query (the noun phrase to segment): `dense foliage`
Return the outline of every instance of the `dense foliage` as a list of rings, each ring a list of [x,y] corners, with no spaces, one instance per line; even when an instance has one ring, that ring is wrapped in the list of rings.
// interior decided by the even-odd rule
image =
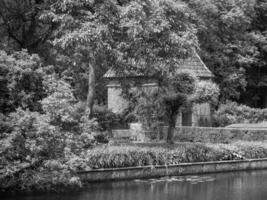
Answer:
[[[190,72],[186,71],[180,71],[175,74],[167,79],[165,83],[164,82],[159,86],[152,88],[137,88],[132,91],[130,96],[131,100],[129,107],[133,107],[133,112],[130,113],[130,115],[135,117],[138,121],[142,123],[144,130],[151,132],[151,139],[157,138],[157,133],[160,125],[165,124],[169,125],[168,133],[169,137],[168,141],[171,142],[172,140],[172,133],[176,125],[178,115],[183,111],[185,111],[192,106],[193,103],[199,104],[204,103],[210,103],[214,107],[217,105],[220,92],[218,87],[216,84],[209,81],[201,81],[196,78],[195,75]]]
[[[168,142],[172,142],[173,132],[175,128],[178,114],[181,110],[182,106],[185,106],[189,101],[191,95],[195,92],[197,81],[195,77],[192,73],[184,71],[177,72],[163,81],[160,85],[153,88],[138,88],[131,92],[131,98],[135,103],[134,108],[132,114],[143,124],[143,128],[148,131],[157,132],[159,122],[166,122],[169,128],[168,129],[167,138]]]
[[[67,139],[74,139],[74,136],[60,130],[60,127],[51,124],[49,116],[35,112],[25,111],[19,108],[17,112],[13,113],[8,117],[9,124],[9,128],[2,134],[0,154],[1,171],[0,176],[2,190],[42,190],[47,190],[56,189],[57,186],[80,184],[79,179],[71,174],[68,166],[64,165],[65,154],[67,149]],[[75,144],[75,140],[70,142]],[[75,179],[75,183],[71,181]]]
[[[127,118],[130,118],[130,120],[141,122],[143,130],[147,131],[146,136],[151,139],[155,139],[159,136],[156,135],[158,127],[158,123],[164,121],[165,117],[165,109],[162,101],[162,97],[159,88],[155,87],[156,88],[139,88],[132,91],[131,96],[132,101],[131,102],[128,109]]]
[[[176,65],[178,59],[190,55],[192,48],[197,46],[197,35],[200,46],[199,52],[206,65],[210,68],[215,75],[215,79],[221,90],[220,101],[224,102],[228,99],[236,100],[254,107],[263,107],[266,87],[266,17],[267,4],[266,0],[243,1],[239,0],[225,0],[221,1],[211,0],[183,0],[139,1],[135,0],[117,1],[106,0],[102,1],[60,1],[56,0],[48,1],[38,1],[26,0],[22,3],[15,0],[2,0],[0,6],[0,31],[1,49],[13,54],[13,50],[27,49],[31,53],[38,53],[45,65],[50,64],[54,65],[59,76],[69,79],[76,95],[80,101],[86,101],[88,92],[88,83],[89,64],[94,65],[95,79],[92,83],[96,89],[95,97],[99,103],[106,100],[104,82],[102,76],[108,68],[113,67],[117,72],[122,72],[126,69],[148,73],[158,71],[167,71]],[[253,97],[248,99],[247,95]]]
[[[267,56],[266,45],[267,37],[266,33],[267,27],[266,20],[267,22],[267,0],[261,0],[244,1],[240,0],[225,0],[221,1],[213,0],[187,0],[189,6],[196,14],[196,22],[198,29],[198,36],[200,44],[200,54],[206,64],[212,71],[215,75],[216,82],[220,85],[221,93],[220,100],[224,103],[227,99],[238,100],[253,107],[261,107],[265,106],[264,99],[264,93],[266,90],[266,76]],[[249,96],[252,98],[245,98]]]
[[[15,111],[19,107],[33,111],[40,111],[41,106],[39,101],[44,98],[46,94],[43,87],[42,81],[45,75],[43,66],[41,60],[37,54],[28,54],[26,50],[18,51],[13,52],[12,54],[8,54],[6,51],[0,50],[0,72],[1,76],[0,85],[1,89],[0,106],[1,113],[9,113]]]
[[[244,105],[240,105],[235,102],[227,102],[227,104],[221,104],[216,112],[215,111],[214,118],[214,125],[217,126],[222,126],[220,127],[226,126],[230,124],[241,123],[256,123],[260,122],[265,121],[267,120],[267,109],[258,109],[249,107]]]
[[[211,105],[215,105],[218,103],[218,99],[220,94],[220,91],[217,85],[214,83],[210,81],[198,81],[197,84],[195,93],[193,95],[192,100],[193,102],[201,104],[202,103],[211,103]]]
[[[35,55],[30,56],[25,50],[21,52],[17,52],[11,56],[2,51],[1,66],[9,76],[4,82],[6,89],[3,103],[9,102],[9,106],[3,108],[11,108],[14,110],[7,110],[1,115],[0,156],[0,164],[1,168],[0,175],[1,184],[0,186],[3,191],[16,190],[48,190],[64,188],[63,186],[76,186],[81,184],[79,178],[75,176],[72,170],[72,163],[68,163],[73,159],[76,159],[83,149],[91,147],[96,140],[91,133],[97,125],[93,120],[89,120],[83,121],[83,113],[79,111],[79,105],[72,92],[71,86],[65,81],[59,78],[53,71],[53,67],[41,67],[39,58]]]
[[[110,69],[123,76],[133,74],[154,75],[160,82],[160,91],[153,91],[149,94],[137,90],[137,98],[133,99],[139,102],[135,112],[148,128],[156,129],[155,122],[165,118],[169,123],[169,142],[179,109],[187,100],[210,101],[215,102],[218,96],[222,104],[232,99],[254,107],[266,107],[267,68],[267,4],[266,0],[245,1],[241,0],[90,0],[0,0],[0,6],[0,186],[5,189],[29,190],[34,189],[45,190],[56,186],[79,185],[79,180],[73,173],[76,169],[99,166],[97,159],[107,159],[102,162],[108,162],[107,154],[99,155],[96,149],[91,155],[89,149],[98,139],[107,142],[105,134],[99,134],[99,131],[108,131],[114,125],[123,121],[122,117],[115,115],[106,109],[102,110],[92,107],[95,103],[103,105],[106,100],[105,82],[102,77],[105,72]],[[196,96],[190,96],[195,88],[191,78],[187,76],[175,76],[175,72],[179,65],[181,59],[190,57],[196,50],[214,74],[221,93],[215,84],[201,82],[195,92]],[[216,113],[215,122],[220,126],[235,122],[257,122],[266,119],[266,111],[233,104],[222,105]],[[168,163],[182,161],[202,161],[211,159],[206,154],[211,148],[198,146],[192,152],[188,151],[187,156],[197,155],[197,148],[202,152],[200,157],[189,159],[183,157]],[[153,152],[143,150],[136,158],[145,164],[155,163]],[[118,159],[119,164],[103,164],[107,166],[138,165],[137,161],[120,161],[121,153],[114,160]],[[89,164],[84,161],[84,153],[95,164]],[[128,150],[129,155],[134,157],[135,151]],[[224,153],[220,154],[219,159],[223,159]],[[163,152],[170,157],[172,153]],[[141,161],[144,153],[145,160]]]
[[[154,73],[162,74],[173,70],[178,63],[178,59],[188,57],[197,45],[196,31],[192,23],[190,23],[190,13],[186,4],[177,2],[173,0],[169,1],[164,0],[156,1],[152,0],[140,1],[114,1],[110,0],[98,1],[55,1],[44,13],[41,18],[49,23],[57,22],[59,27],[55,33],[52,41],[55,46],[57,55],[62,55],[59,59],[63,63],[68,65],[68,69],[64,69],[64,74],[73,79],[74,86],[80,98],[86,101],[86,108],[92,118],[92,112],[96,91],[97,84],[101,84],[96,74],[103,74],[103,71],[112,68],[118,73],[124,74],[128,72],[143,73],[147,74]],[[86,98],[81,94],[79,92],[87,93]],[[87,92],[79,89],[80,88],[87,88]]]

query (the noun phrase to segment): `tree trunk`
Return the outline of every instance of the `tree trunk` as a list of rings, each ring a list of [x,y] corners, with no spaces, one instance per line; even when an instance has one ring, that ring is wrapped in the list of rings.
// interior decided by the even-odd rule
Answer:
[[[95,66],[91,63],[89,63],[89,68],[88,85],[88,91],[86,103],[86,113],[87,115],[91,120],[93,112],[92,111],[94,102],[95,90]]]
[[[173,137],[176,125],[177,118],[178,114],[178,112],[175,112],[171,114],[169,119],[169,123],[167,135],[167,143],[172,144],[173,142]]]

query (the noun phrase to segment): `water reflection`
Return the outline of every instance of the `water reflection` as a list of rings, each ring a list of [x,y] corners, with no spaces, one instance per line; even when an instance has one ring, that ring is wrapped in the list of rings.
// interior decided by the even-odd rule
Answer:
[[[244,172],[216,174],[199,176],[164,177],[159,179],[139,180],[121,182],[105,183],[94,184],[89,186],[83,191],[71,194],[20,197],[10,198],[5,198],[2,200],[64,200],[132,200],[163,200],[161,199],[168,200],[249,200],[253,199],[258,200],[267,200],[267,170],[262,171]]]

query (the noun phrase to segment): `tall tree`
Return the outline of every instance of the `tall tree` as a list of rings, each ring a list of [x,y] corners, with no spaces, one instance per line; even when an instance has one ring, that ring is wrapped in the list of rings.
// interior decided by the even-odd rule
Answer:
[[[143,1],[139,0],[119,1],[103,0],[101,1],[55,1],[52,8],[46,14],[46,18],[58,22],[62,25],[58,31],[58,36],[54,43],[61,50],[63,54],[68,56],[72,62],[72,65],[87,66],[88,74],[87,113],[92,116],[92,109],[95,90],[95,73],[101,63],[105,63],[108,67],[112,68],[118,73],[126,74],[130,72],[149,74],[156,74],[162,77],[167,74],[175,70],[178,65],[180,59],[189,56],[197,45],[196,31],[190,22],[190,11],[185,4],[174,0],[147,0]]]
[[[87,78],[87,82],[88,88],[86,104],[86,112],[91,118],[95,94],[96,80],[96,71],[98,67],[97,64],[101,65],[105,62],[109,49],[111,49],[110,44],[111,38],[111,32],[113,24],[118,17],[116,5],[113,1],[105,1],[54,1],[53,5],[46,13],[43,17],[48,20],[59,22],[60,26],[56,33],[57,38],[53,42],[57,49],[69,62],[69,67],[74,69],[77,68],[83,69],[88,73]]]
[[[251,23],[251,27],[248,31],[247,38],[247,42],[250,43],[253,48],[251,48],[251,52],[253,55],[250,65],[247,65],[246,70],[247,82],[248,82],[246,90],[241,97],[241,102],[249,105],[255,107],[266,107],[267,105],[267,45],[267,0],[257,0],[254,6],[254,13],[253,18]],[[247,96],[252,97],[248,99]]]
[[[234,0],[205,0],[201,1],[197,0],[187,0],[189,7],[196,12],[196,23],[198,27],[198,33],[201,50],[200,54],[207,65],[214,73],[216,82],[219,84],[221,91],[220,101],[224,102],[229,99],[234,100],[239,100],[247,104],[254,106],[259,106],[257,100],[262,91],[256,88],[262,88],[265,81],[266,72],[264,69],[266,65],[266,58],[263,47],[266,43],[266,39],[263,20],[267,17],[263,14],[266,8],[266,0],[254,0],[250,1]],[[250,100],[246,99],[247,94],[251,96]]]
[[[167,141],[169,143],[173,143],[173,137],[177,121],[177,118],[181,108],[183,106],[187,103],[190,96],[191,95],[195,92],[196,86],[196,80],[190,73],[182,72],[175,75],[169,79],[164,91],[162,94],[163,101],[165,109],[165,115],[167,119],[168,124]]]

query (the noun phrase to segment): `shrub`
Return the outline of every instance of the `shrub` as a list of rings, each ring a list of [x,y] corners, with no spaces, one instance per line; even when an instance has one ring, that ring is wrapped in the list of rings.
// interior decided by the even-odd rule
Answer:
[[[13,52],[13,53],[9,55],[4,51],[0,50],[0,68],[1,80],[0,111],[3,113],[8,113],[13,112],[19,107],[33,111],[41,111],[41,105],[39,101],[46,96],[42,83],[43,78],[44,74],[43,68],[41,60],[37,54],[33,54],[31,55],[25,50]]]
[[[243,141],[239,141],[234,143],[226,145],[218,145],[222,148],[228,149],[230,151],[234,154],[242,158],[251,159],[262,158],[266,158],[267,156],[267,144],[263,142],[251,142]]]
[[[8,133],[12,130],[12,126],[9,121],[9,118],[3,114],[1,112],[0,114],[0,138],[1,140],[4,136],[4,133]]]
[[[3,166],[0,172],[0,188],[6,191],[12,191],[17,190],[21,191],[44,190],[60,190],[69,187],[82,185],[79,178],[75,176],[75,171],[79,169],[87,169],[84,160],[80,156],[83,150],[89,148],[94,143],[95,139],[91,133],[92,132],[79,134],[63,131],[61,127],[51,124],[50,115],[42,114],[35,112],[26,111],[18,108],[15,113],[11,113],[8,119],[9,124],[11,128],[10,132],[3,133],[0,143],[0,166]]]
[[[208,103],[216,104],[218,100],[219,94],[220,96],[220,91],[218,86],[214,83],[210,81],[198,81],[197,88],[196,86],[196,91],[193,96],[193,101],[197,103],[205,103],[210,102]]]
[[[110,168],[129,167],[140,166],[173,164],[193,162],[217,161],[222,160],[228,160],[237,159],[237,157],[232,154],[230,150],[217,148],[213,146],[209,146],[202,144],[179,144],[179,146],[171,147],[161,147],[127,146],[116,146],[98,147],[94,149],[87,152],[84,156],[88,166],[91,168]]]
[[[47,90],[49,95],[41,102],[43,107],[43,113],[33,112],[19,108],[7,117],[1,117],[1,129],[5,131],[1,136],[0,145],[0,165],[5,167],[1,168],[0,177],[0,187],[6,190],[46,190],[59,189],[65,186],[80,185],[79,179],[74,176],[73,169],[74,169],[73,160],[79,160],[79,166],[83,160],[78,158],[83,150],[91,147],[95,140],[91,133],[94,126],[94,121],[87,119],[86,127],[86,131],[83,132],[83,127],[81,127],[82,115],[77,118],[75,115],[75,99],[72,94],[68,84],[63,81],[52,79],[51,83],[57,85],[53,87],[49,84],[44,84],[49,87]]]
[[[260,122],[265,121],[267,120],[267,109],[261,109],[251,108],[247,106],[243,105],[240,105],[235,102],[227,102],[227,104],[221,104],[216,112],[215,111],[214,118],[214,125],[217,126],[225,126],[230,124],[241,123],[256,123]]]
[[[71,173],[66,166],[61,166],[64,159],[64,150],[66,143],[67,133],[60,131],[59,127],[50,124],[50,120],[49,116],[35,112],[25,111],[21,109],[17,109],[17,112],[10,114],[9,119],[9,124],[13,127],[10,133],[5,133],[3,138],[0,143],[0,162],[3,167],[0,176],[0,182],[1,188],[20,190],[43,189],[47,189],[59,185],[64,184],[68,185],[71,177]],[[58,168],[50,168],[52,167],[51,163],[59,164]],[[64,175],[69,174],[68,177]]]
[[[152,88],[137,88],[132,91],[131,95],[131,102],[134,102],[133,110],[132,115],[134,115],[136,119],[142,123],[144,130],[148,131],[151,139],[155,139],[156,135],[154,134],[158,128],[158,124],[163,121],[168,124],[167,141],[172,144],[173,134],[179,112],[184,105],[187,104],[190,95],[194,94],[196,87],[196,77],[189,71],[180,71],[171,75],[170,75],[156,87]]]
[[[97,122],[99,123],[99,127],[101,131],[105,131],[117,128],[121,128],[126,126],[126,123],[120,114],[116,114],[107,108],[107,106],[103,106],[95,105],[93,109],[93,117],[96,118]]]
[[[72,92],[71,87],[68,83],[63,80],[57,78],[53,75],[47,75],[44,80],[43,83],[46,89],[48,96],[41,101],[42,107],[44,111],[49,117],[51,121],[51,123],[60,127],[64,130],[66,130],[70,131],[77,127],[79,123],[79,121],[82,115],[78,116],[78,119],[75,114],[77,101],[74,96]]]
[[[36,112],[25,111],[21,109],[17,109],[17,112],[10,114],[9,119],[10,126],[14,127],[10,133],[6,133],[6,137],[1,141],[8,146],[2,146],[5,148],[1,148],[1,152],[5,158],[11,159],[10,161],[19,159],[21,161],[29,161],[30,163],[34,161],[36,162],[45,158],[55,158],[61,156],[56,154],[63,148],[61,140],[65,138],[59,130],[59,128],[50,124],[50,120],[48,116],[40,114]]]
[[[146,131],[150,131],[148,132],[152,133],[147,136],[151,139],[155,139],[156,135],[155,134],[158,127],[158,123],[163,120],[164,116],[164,108],[162,104],[162,99],[160,95],[160,92],[158,88],[153,88],[149,90],[147,89],[139,89],[134,91],[133,93],[134,97],[136,100],[136,104],[132,113],[130,114],[134,115],[137,120],[142,123],[143,129]]]
[[[1,181],[0,186],[2,190],[6,192],[9,191],[54,191],[62,191],[66,188],[72,188],[81,187],[81,180],[70,171],[68,166],[57,160],[45,160],[42,167],[32,168],[26,168],[16,173],[8,174],[1,175]]]

